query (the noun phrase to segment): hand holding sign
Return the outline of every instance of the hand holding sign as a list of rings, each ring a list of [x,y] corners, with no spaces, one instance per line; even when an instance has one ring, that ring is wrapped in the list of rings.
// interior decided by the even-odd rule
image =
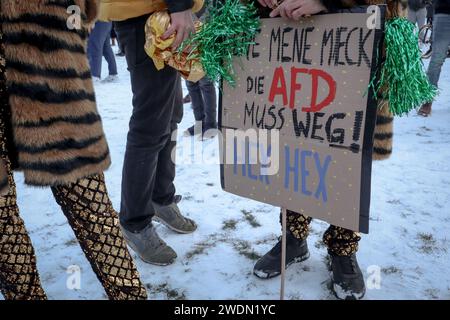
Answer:
[[[261,30],[250,47],[247,59],[233,62],[243,68],[236,67],[236,87],[223,83],[221,110],[221,124],[225,158],[235,160],[222,165],[222,185],[225,190],[236,194],[322,219],[334,225],[361,232],[368,232],[370,193],[371,158],[376,107],[372,92],[365,93],[374,73],[380,33],[366,27],[367,14],[363,12],[323,15],[302,19],[301,23],[279,19],[261,19]],[[269,163],[272,169],[269,174],[264,169],[264,163]],[[305,4],[310,1],[298,1],[294,2]],[[319,11],[321,7],[309,7]]]
[[[326,11],[326,7],[322,3],[320,0],[285,0],[280,4],[270,13],[270,17],[275,17],[279,16],[283,17],[297,20],[301,17],[316,14],[321,12]]]

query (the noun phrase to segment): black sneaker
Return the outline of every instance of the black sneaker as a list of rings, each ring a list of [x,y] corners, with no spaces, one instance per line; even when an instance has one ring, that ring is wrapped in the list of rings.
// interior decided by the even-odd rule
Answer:
[[[184,99],[182,100],[183,104],[191,103],[191,96],[188,94],[182,98]]]
[[[190,127],[184,131],[184,136],[194,136],[195,134],[195,127],[194,125]]]
[[[363,275],[360,269],[356,258],[356,254],[349,256],[340,256],[330,253],[329,256],[331,277],[332,285],[331,289],[337,298],[343,300],[357,300],[362,299],[365,293],[365,284]]]
[[[201,128],[201,133],[200,130],[200,122],[197,123],[184,131],[184,136],[192,136],[199,135],[199,139],[204,140],[212,138],[216,136],[217,134],[217,124],[208,124],[202,123]]]
[[[202,135],[205,129],[205,124],[201,121],[196,121],[194,125],[185,130],[183,135],[186,136],[190,136],[192,137],[196,135]]]
[[[271,250],[258,260],[254,267],[253,272],[256,276],[263,279],[267,279],[275,277],[281,274],[281,237],[278,242]],[[306,240],[298,240],[288,231],[286,238],[286,268],[294,263],[301,262],[309,258],[310,254],[308,249]]]
[[[202,130],[202,134],[200,138],[201,140],[205,140],[214,138],[217,134],[218,132],[217,123],[215,123],[209,124],[207,123],[203,125]]]

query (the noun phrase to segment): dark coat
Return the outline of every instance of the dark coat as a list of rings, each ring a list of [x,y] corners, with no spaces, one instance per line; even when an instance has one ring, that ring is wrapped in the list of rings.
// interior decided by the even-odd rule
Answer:
[[[435,14],[450,14],[450,0],[434,0],[433,2],[434,4]]]
[[[424,0],[408,0],[408,8],[412,10],[417,11],[421,9],[425,8],[426,4],[426,1]]]

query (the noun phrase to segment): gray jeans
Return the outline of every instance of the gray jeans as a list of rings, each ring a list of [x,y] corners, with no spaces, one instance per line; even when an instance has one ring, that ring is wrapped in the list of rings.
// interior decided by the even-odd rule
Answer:
[[[450,15],[446,14],[435,14],[433,20],[433,31],[432,54],[431,59],[429,64],[427,73],[430,83],[437,86],[440,76],[442,66],[445,61],[450,44]]]
[[[206,125],[210,127],[217,127],[217,113],[216,90],[213,82],[206,77],[205,77],[196,83],[188,81],[186,81],[186,85],[188,90],[191,97],[192,104],[194,115],[196,121],[202,121]]]
[[[425,25],[426,21],[427,14],[427,10],[426,7],[423,8],[416,11],[415,11],[409,8],[408,11],[408,20],[412,22],[413,24],[417,24],[419,28],[419,29]]]

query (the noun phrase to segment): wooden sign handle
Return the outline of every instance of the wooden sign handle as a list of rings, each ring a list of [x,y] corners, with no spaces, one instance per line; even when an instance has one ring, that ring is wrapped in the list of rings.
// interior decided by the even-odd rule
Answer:
[[[286,228],[287,222],[286,223],[287,217],[287,213],[285,208],[281,208],[282,218],[282,241],[281,262],[281,281],[280,296],[280,300],[284,300],[285,294],[285,281],[286,251],[286,232],[287,232]]]

